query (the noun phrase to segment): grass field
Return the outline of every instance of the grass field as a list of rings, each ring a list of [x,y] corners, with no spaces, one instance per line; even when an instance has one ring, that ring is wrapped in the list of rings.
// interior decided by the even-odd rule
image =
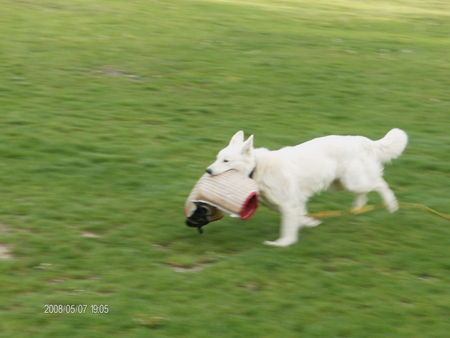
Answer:
[[[376,139],[395,126],[407,130],[411,141],[402,157],[386,167],[386,178],[401,202],[420,203],[449,214],[450,160],[449,40],[450,8],[448,1],[266,0],[181,0],[167,1],[69,0],[2,0],[0,14],[0,197],[0,336],[5,337],[402,337],[449,337],[449,221],[415,209],[403,209],[392,215],[383,209],[362,215],[330,218],[317,228],[303,230],[298,244],[282,249],[261,245],[264,240],[275,240],[278,234],[278,215],[263,207],[248,222],[229,218],[206,226],[203,236],[184,225],[183,204],[194,183],[233,133],[240,129],[255,134],[255,145],[274,149],[328,134],[360,134]],[[345,209],[352,205],[350,193],[324,193],[311,200],[310,211]],[[85,313],[45,315],[45,304],[87,305]],[[99,315],[91,305],[107,305],[109,312]],[[379,203],[379,197],[373,194],[371,203]]]

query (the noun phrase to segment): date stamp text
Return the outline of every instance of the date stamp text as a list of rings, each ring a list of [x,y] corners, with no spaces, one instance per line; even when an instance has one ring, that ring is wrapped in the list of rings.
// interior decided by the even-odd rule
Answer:
[[[91,305],[85,304],[44,304],[43,307],[44,314],[108,314],[110,310],[109,305],[105,304],[89,304]]]

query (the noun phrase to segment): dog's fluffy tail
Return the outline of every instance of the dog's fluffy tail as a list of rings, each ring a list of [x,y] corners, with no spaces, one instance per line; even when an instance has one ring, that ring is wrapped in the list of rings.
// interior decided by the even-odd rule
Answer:
[[[408,141],[408,137],[406,133],[402,129],[394,128],[387,133],[381,140],[374,141],[376,154],[379,161],[383,163],[388,162],[400,156],[404,150],[406,146]]]

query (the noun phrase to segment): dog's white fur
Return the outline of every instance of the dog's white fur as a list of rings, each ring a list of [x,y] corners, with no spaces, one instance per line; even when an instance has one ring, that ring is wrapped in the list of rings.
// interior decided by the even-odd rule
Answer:
[[[309,198],[316,193],[327,189],[334,183],[339,183],[344,188],[356,194],[354,205],[355,210],[367,204],[367,194],[372,191],[378,192],[388,210],[392,213],[398,209],[398,203],[393,193],[383,178],[383,164],[399,156],[405,148],[408,140],[407,134],[403,130],[397,129],[391,129],[382,139],[374,141],[362,136],[327,136],[314,139],[296,146],[286,147],[273,151],[263,148],[253,149],[253,134],[244,142],[244,133],[240,130],[231,138],[229,145],[220,151],[217,156],[217,160],[207,168],[207,172],[214,176],[229,170],[234,169],[248,175],[254,170],[253,177],[258,185],[261,199],[264,203],[280,212],[282,218],[280,236],[278,240],[263,243],[275,246],[288,246],[298,241],[298,230],[304,226],[311,227],[319,225],[320,221],[307,216],[306,204]]]

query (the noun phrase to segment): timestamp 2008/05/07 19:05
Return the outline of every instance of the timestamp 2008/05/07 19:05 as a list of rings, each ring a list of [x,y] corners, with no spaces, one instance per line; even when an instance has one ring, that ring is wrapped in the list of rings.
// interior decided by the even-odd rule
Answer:
[[[44,310],[44,314],[88,314],[86,313],[95,314],[105,314],[109,313],[109,305],[105,304],[93,304],[89,305],[85,304],[44,304],[43,306]]]

